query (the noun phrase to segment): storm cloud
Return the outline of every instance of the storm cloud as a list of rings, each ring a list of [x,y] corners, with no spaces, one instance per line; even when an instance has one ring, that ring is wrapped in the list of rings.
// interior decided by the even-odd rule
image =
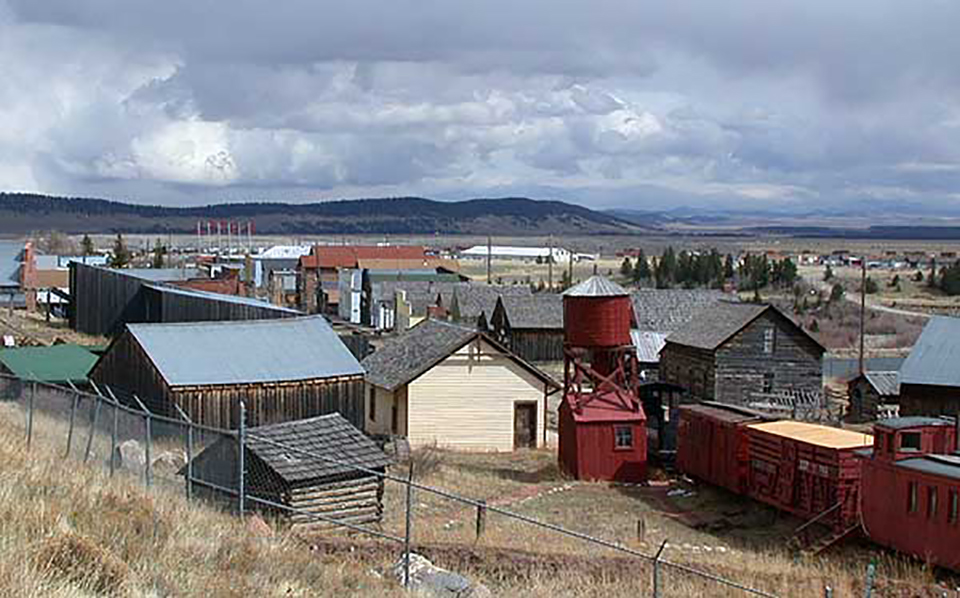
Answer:
[[[327,198],[418,194],[446,198],[517,193],[570,200],[594,207],[664,208],[673,205],[818,209],[865,201],[907,202],[934,210],[960,209],[960,37],[952,31],[960,21],[960,4],[947,0],[774,3],[760,1],[641,3],[622,0],[529,0],[525,2],[419,0],[332,2],[292,0],[270,4],[252,1],[0,0],[0,115],[0,188],[187,205],[223,200],[268,199],[303,201]]]

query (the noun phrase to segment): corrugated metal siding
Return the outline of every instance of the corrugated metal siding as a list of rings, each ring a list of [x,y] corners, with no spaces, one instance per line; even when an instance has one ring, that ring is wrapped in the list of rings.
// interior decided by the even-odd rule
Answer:
[[[537,446],[542,445],[545,420],[543,407],[544,383],[499,352],[486,342],[480,341],[481,352],[477,355],[477,343],[472,343],[449,357],[407,386],[409,409],[409,440],[412,446],[437,445],[467,450],[486,450],[511,451],[514,447],[514,406],[517,401],[537,403]]]

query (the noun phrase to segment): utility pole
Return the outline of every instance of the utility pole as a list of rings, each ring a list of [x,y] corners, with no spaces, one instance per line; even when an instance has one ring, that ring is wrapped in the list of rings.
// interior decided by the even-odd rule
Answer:
[[[490,236],[488,236],[487,243],[487,285],[492,284],[491,255],[492,257],[492,241]]]
[[[553,238],[552,233],[549,237],[548,269],[548,290],[551,291],[553,290],[553,263],[554,257],[553,242]]]
[[[861,297],[860,312],[859,335],[859,375],[863,375],[865,370],[864,365],[864,347],[865,325],[865,310],[866,280],[866,257],[861,257]]]

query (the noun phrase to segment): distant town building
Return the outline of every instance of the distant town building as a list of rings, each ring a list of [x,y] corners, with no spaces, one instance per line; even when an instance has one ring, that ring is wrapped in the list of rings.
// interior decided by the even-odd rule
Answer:
[[[512,259],[530,261],[540,260],[545,262],[552,253],[554,263],[567,263],[570,259],[572,254],[569,250],[559,247],[550,248],[544,247],[497,246],[477,245],[459,252],[462,258],[485,259],[489,256],[493,259]]]

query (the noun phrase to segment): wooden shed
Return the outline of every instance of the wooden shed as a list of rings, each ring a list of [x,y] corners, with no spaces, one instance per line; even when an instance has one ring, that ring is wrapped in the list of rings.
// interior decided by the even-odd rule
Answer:
[[[699,404],[680,406],[679,411],[678,437],[676,461],[677,469],[690,477],[725,488],[739,494],[745,494],[749,488],[750,458],[747,425],[754,423],[760,423],[768,419],[761,413],[741,407],[712,402],[704,402]]]
[[[876,421],[880,416],[881,410],[885,412],[899,404],[900,390],[899,375],[898,371],[867,371],[849,381],[848,385],[849,408],[846,419],[849,423],[859,423]]]
[[[749,406],[753,403],[766,401],[769,396],[780,393],[822,395],[822,357],[826,350],[818,341],[772,305],[726,302],[722,301],[700,311],[682,327],[669,335],[660,355],[660,379],[686,388],[693,398]]]
[[[858,516],[861,466],[857,451],[873,445],[872,435],[814,424],[785,420],[746,425],[750,465],[748,494],[753,498],[805,519],[812,519],[834,509],[822,522],[844,530],[856,524]]]
[[[872,452],[864,459],[862,479],[862,525],[872,540],[880,544],[912,555],[926,562],[960,571],[960,450],[957,425],[952,418],[907,417],[880,421],[875,426],[875,444]]]
[[[244,479],[247,504],[252,509],[282,516],[296,527],[324,528],[335,527],[337,522],[359,525],[380,522],[383,514],[383,476],[390,459],[372,441],[340,415],[335,413],[307,419],[245,429]],[[197,491],[217,494],[208,484],[230,489],[238,488],[238,439],[234,436],[225,436],[210,445],[192,461],[192,476],[188,481]],[[267,502],[288,507],[297,511],[271,506]]]
[[[491,332],[497,340],[528,361],[562,361],[564,341],[563,302],[561,295],[550,293],[539,293],[530,295],[502,295],[498,298],[489,322]]]
[[[115,339],[91,371],[90,379],[139,397],[152,412],[177,418],[176,404],[196,423],[222,428],[236,428],[239,423],[239,401],[245,401],[250,425],[269,424],[338,412],[354,425],[363,426],[363,369],[322,315],[307,317],[266,320],[168,324],[128,324],[124,333]]]

